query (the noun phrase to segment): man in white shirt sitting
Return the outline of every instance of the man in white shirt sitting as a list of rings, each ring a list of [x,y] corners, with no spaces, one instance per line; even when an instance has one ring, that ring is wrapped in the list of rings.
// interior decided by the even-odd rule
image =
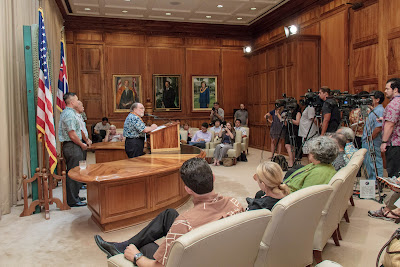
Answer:
[[[213,128],[212,126],[210,130],[214,131],[214,133],[219,133],[222,129],[221,125],[221,121],[219,120],[220,119],[216,120],[214,125]]]

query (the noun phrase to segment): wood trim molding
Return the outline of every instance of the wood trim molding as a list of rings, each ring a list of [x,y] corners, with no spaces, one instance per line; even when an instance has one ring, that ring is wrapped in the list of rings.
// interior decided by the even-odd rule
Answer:
[[[367,85],[374,84],[378,84],[378,78],[369,78],[367,79],[357,80],[353,81],[353,85],[354,87]]]

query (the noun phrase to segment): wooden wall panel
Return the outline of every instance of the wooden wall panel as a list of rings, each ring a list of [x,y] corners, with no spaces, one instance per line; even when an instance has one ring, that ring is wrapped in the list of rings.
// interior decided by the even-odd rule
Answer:
[[[400,6],[400,1],[396,0],[380,0],[380,1],[384,6],[384,17],[386,22],[387,22],[385,26],[387,27],[389,35],[390,34],[395,33],[400,31],[400,18],[399,14]]]
[[[347,10],[346,10],[328,17],[320,22],[321,28],[321,85],[330,87],[332,89],[339,89],[343,91],[348,89],[348,45]]]
[[[246,104],[247,76],[248,58],[243,56],[243,50],[222,49],[221,53],[222,59],[222,82],[223,98],[224,110],[226,115],[233,115],[233,108],[239,108],[240,103]]]
[[[400,38],[396,38],[388,41],[388,75],[391,76],[400,75]]]
[[[378,12],[379,8],[377,3],[366,7],[354,13],[354,21],[362,21],[362,23],[351,23],[352,31],[352,38],[355,45],[365,42],[371,41],[371,39],[376,39],[377,42],[378,34]]]
[[[104,35],[104,39],[105,43],[109,44],[120,45],[132,45],[139,46],[146,42],[145,35],[143,35],[135,34],[123,32],[119,33],[110,33],[106,32]]]
[[[354,76],[355,80],[358,80],[372,78],[376,78],[378,74],[377,71],[378,67],[377,62],[378,64],[377,55],[377,45],[368,46],[356,49],[353,51],[354,59],[353,65],[354,69]]]

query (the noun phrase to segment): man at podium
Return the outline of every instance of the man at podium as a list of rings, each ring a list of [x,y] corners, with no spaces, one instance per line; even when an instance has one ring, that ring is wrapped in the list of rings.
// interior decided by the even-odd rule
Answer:
[[[130,112],[127,117],[124,123],[123,136],[126,138],[125,143],[125,151],[128,157],[128,158],[132,158],[137,157],[143,155],[144,143],[146,133],[150,132],[158,127],[156,124],[152,124],[150,127],[146,127],[145,123],[143,121],[142,117],[144,116],[145,108],[141,103],[136,102],[130,107]]]

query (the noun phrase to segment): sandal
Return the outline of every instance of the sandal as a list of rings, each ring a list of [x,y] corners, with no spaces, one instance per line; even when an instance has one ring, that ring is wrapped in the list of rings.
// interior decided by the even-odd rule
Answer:
[[[392,211],[390,211],[388,212],[396,218],[392,218],[392,219],[396,224],[400,223],[400,215],[397,214]]]
[[[386,216],[392,211],[384,211],[385,207],[381,207],[381,209],[376,211],[368,211],[368,216],[373,218],[382,219],[388,221],[392,221],[396,218],[391,218]]]

